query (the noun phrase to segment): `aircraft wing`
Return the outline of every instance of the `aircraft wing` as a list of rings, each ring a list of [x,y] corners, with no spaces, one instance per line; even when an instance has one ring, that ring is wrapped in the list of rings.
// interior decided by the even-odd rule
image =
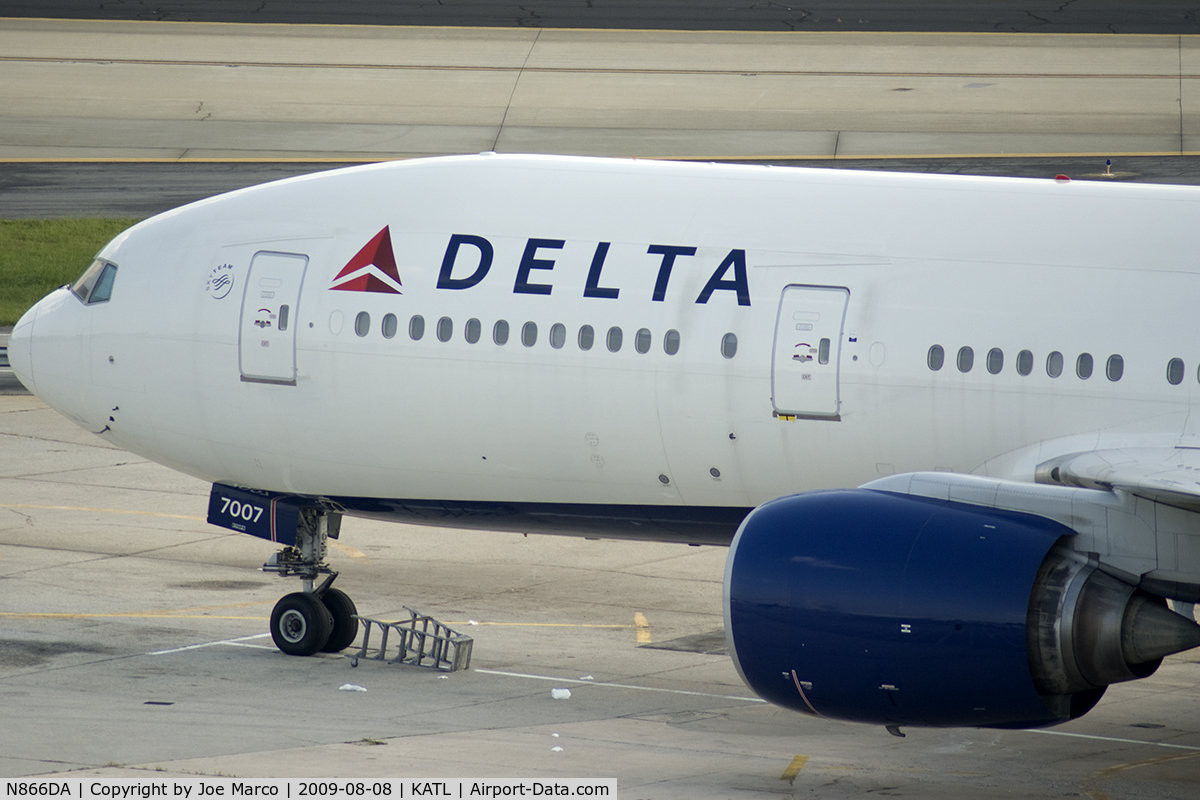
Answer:
[[[1037,470],[1037,482],[1109,490],[1118,489],[1170,505],[1200,512],[1200,449],[1181,447],[1149,447],[1100,450],[1065,455],[1040,464]]]

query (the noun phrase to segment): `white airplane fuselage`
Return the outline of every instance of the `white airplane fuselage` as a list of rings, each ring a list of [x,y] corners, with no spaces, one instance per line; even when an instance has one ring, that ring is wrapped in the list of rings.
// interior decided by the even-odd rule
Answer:
[[[788,493],[859,484],[892,473],[940,469],[1030,479],[1036,462],[1132,434],[1174,444],[1188,437],[1200,345],[1193,308],[1200,291],[1200,264],[1192,238],[1200,196],[1188,189],[739,167],[482,156],[386,165],[292,180],[194,204],[133,227],[99,254],[120,268],[111,302],[86,306],[64,289],[44,302],[16,331],[36,333],[31,385],[41,397],[116,444],[204,479],[309,495],[749,507]],[[389,231],[403,293],[333,290],[335,275],[385,226]],[[245,321],[276,292],[296,291],[289,331],[270,344],[279,355],[278,383],[243,378],[259,344]],[[495,250],[487,275],[468,288],[437,288],[453,235],[483,238]],[[248,274],[257,254],[288,254],[294,286]],[[780,353],[823,336],[833,341],[829,363],[800,362]],[[479,246],[460,243],[450,277],[462,281],[481,263]],[[1170,359],[1183,358],[1186,376],[1178,386],[1165,377]],[[233,287],[220,299],[206,287],[224,269]],[[609,244],[592,295],[587,280],[602,242]],[[934,372],[927,362],[931,345],[943,347],[944,365]],[[974,350],[970,372],[955,365],[963,346]],[[1046,374],[1051,352],[1062,353],[1062,375]],[[1092,355],[1091,377],[1076,375],[1077,358]],[[498,319],[510,326],[506,345],[492,339]],[[1022,349],[1032,353],[1030,375],[1015,369]],[[1122,359],[1119,381],[1105,377],[1113,354]],[[678,353],[664,353],[664,335],[678,331]],[[577,343],[583,325],[595,331],[590,351]],[[554,324],[566,326],[561,348],[549,342]],[[538,326],[534,345],[521,344],[527,322]],[[422,339],[409,336],[413,316],[425,320]],[[677,250],[667,277],[659,248]],[[724,358],[721,343],[732,332],[737,352]],[[464,338],[471,319],[480,321],[478,342]],[[613,327],[623,334],[617,353],[606,345]],[[637,331],[649,331],[648,352],[637,352]],[[1003,353],[997,374],[988,371],[993,348]],[[381,329],[389,313],[398,321],[391,339]],[[448,341],[438,341],[443,317],[452,325]],[[532,268],[518,274],[532,239]],[[370,316],[365,335],[356,335],[356,319]],[[780,309],[786,287],[797,296]]]

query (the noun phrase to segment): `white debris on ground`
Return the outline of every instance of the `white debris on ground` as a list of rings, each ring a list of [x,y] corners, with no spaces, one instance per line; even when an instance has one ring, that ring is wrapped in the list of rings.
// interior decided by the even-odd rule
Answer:
[[[571,696],[570,690],[565,688],[553,688],[551,692],[552,699],[561,700],[569,699]]]
[[[562,752],[563,748],[560,746],[556,746],[552,748],[551,749],[552,752]]]
[[[579,680],[586,681],[591,681],[595,680],[593,676],[591,675],[584,675],[586,676],[582,676]]]
[[[358,685],[347,683],[338,688],[339,691],[345,691],[366,692],[367,690],[365,687]]]

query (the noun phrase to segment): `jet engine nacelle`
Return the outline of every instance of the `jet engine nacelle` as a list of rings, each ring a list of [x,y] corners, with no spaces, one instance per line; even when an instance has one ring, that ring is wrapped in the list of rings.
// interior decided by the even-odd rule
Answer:
[[[1200,645],[1200,626],[1168,610],[1163,603],[1110,576],[1064,545],[1075,532],[1057,522],[1028,514],[872,490],[857,489],[788,496],[762,505],[743,521],[728,555],[724,585],[725,621],[730,652],[743,679],[756,693],[775,704],[822,717],[889,725],[1004,727],[1038,727],[1079,717],[1098,702],[1108,684],[1151,675],[1164,655]]]

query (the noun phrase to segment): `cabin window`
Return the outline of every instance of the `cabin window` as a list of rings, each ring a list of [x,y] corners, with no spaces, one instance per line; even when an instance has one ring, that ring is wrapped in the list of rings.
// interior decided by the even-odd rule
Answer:
[[[1085,380],[1091,377],[1094,365],[1092,356],[1088,353],[1081,353],[1077,359],[1076,370],[1077,376],[1081,379]]]
[[[385,338],[390,339],[394,337],[397,331],[398,325],[397,317],[393,314],[388,313],[382,320],[381,329],[382,333]]]
[[[724,335],[721,344],[721,352],[722,356],[728,359],[732,359],[736,355],[738,343],[736,334],[731,332]]]
[[[278,331],[287,331],[289,323],[290,309],[289,305],[283,304],[280,308],[278,316]],[[368,328],[369,326],[369,317],[368,319]]]
[[[1123,357],[1118,354],[1113,354],[1107,360],[1105,373],[1108,380],[1115,382],[1120,380],[1123,374]]]
[[[1018,353],[1016,364],[1016,369],[1019,375],[1023,376],[1027,376],[1031,374],[1033,367],[1034,360],[1033,355],[1030,350],[1023,350]]]
[[[579,329],[578,340],[578,344],[581,350],[585,351],[590,350],[594,343],[594,330],[592,326],[588,325],[584,325]]]
[[[933,344],[930,348],[927,354],[927,365],[931,371],[938,371],[943,367],[945,355],[943,347],[937,344]]]
[[[652,343],[652,337],[651,333],[647,328],[639,329],[635,337],[635,349],[640,354],[644,354],[648,352]]]
[[[1168,362],[1166,375],[1168,382],[1172,385],[1178,385],[1182,383],[1185,371],[1185,365],[1183,360],[1179,358],[1173,358]],[[1198,373],[1198,381],[1200,381],[1200,373]]]
[[[560,349],[565,345],[566,333],[566,329],[564,325],[560,323],[556,323],[551,327],[549,340],[551,346],[555,349]]]
[[[1048,355],[1046,365],[1046,370],[1049,377],[1056,378],[1062,374],[1064,363],[1063,355],[1057,351],[1053,351]]]
[[[818,351],[818,363],[824,365],[829,363],[831,344],[831,340],[828,338],[823,338],[819,340]]]
[[[510,328],[508,321],[502,319],[497,321],[494,326],[493,333],[493,340],[497,345],[502,346],[506,344],[509,338]]]
[[[357,336],[364,337],[369,333],[371,320],[368,312],[363,311],[358,313],[355,320],[354,330]]]
[[[623,341],[623,333],[620,327],[613,326],[608,330],[606,341],[607,347],[610,352],[617,352],[621,349]]]
[[[987,353],[986,365],[988,372],[994,375],[1000,373],[1003,367],[1004,359],[1002,350],[998,348],[993,348]]]
[[[425,322],[422,315],[415,315],[410,319],[409,328],[409,335],[412,340],[417,341],[423,338],[425,327]]]
[[[538,333],[536,322],[528,321],[523,325],[521,335],[521,341],[524,346],[531,347],[536,344]]]
[[[472,317],[465,325],[465,337],[468,343],[474,344],[478,342],[481,336],[481,321]]]
[[[958,351],[956,364],[959,371],[963,373],[969,372],[973,367],[973,362],[974,356],[972,347],[964,346]]]
[[[438,320],[436,330],[437,338],[442,342],[447,342],[451,339],[453,332],[453,321],[448,317],[443,317]]]
[[[664,352],[668,355],[675,355],[679,351],[680,343],[680,335],[677,330],[671,329],[666,332],[663,342]]]

